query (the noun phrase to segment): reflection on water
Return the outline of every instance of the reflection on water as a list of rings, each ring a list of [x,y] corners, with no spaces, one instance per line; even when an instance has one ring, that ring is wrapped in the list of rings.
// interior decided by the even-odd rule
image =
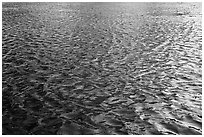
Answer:
[[[200,3],[106,3],[11,3],[3,3],[2,49],[3,67],[2,79],[3,105],[3,134],[102,134],[131,134],[135,135],[142,134],[202,134],[202,82],[201,61],[202,51],[201,8]]]

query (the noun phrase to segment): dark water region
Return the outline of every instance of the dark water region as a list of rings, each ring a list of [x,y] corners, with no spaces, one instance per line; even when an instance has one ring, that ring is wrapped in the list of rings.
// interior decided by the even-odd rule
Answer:
[[[2,96],[2,127],[3,134],[52,135],[56,134],[61,135],[72,134],[87,135],[91,134],[98,135],[116,134],[121,135],[152,135],[181,134],[202,135],[202,129],[202,50],[201,3],[2,3],[2,18]]]

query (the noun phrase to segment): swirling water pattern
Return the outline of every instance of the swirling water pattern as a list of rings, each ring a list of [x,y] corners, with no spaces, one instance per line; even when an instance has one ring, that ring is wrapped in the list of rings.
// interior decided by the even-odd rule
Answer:
[[[2,16],[2,103],[3,134],[57,134],[61,135],[68,134],[131,134],[135,135],[148,134],[202,134],[202,46],[201,3],[76,3],[3,3]]]

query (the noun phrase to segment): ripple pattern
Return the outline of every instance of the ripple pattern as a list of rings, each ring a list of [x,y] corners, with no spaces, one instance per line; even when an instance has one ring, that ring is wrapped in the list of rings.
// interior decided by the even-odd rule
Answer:
[[[202,135],[202,43],[201,8],[200,3],[89,3],[3,3],[2,8],[2,111],[2,122],[3,134],[22,135],[92,135],[162,135],[171,134],[176,135],[181,134]]]

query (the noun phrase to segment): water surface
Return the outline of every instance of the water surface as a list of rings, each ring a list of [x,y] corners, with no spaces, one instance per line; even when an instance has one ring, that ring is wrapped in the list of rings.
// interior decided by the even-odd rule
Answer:
[[[72,134],[89,134],[102,135],[109,134],[126,135],[179,134],[185,135],[202,134],[202,57],[201,3],[3,3],[2,14],[2,102],[3,134],[36,134],[40,135],[57,134],[61,135]]]

